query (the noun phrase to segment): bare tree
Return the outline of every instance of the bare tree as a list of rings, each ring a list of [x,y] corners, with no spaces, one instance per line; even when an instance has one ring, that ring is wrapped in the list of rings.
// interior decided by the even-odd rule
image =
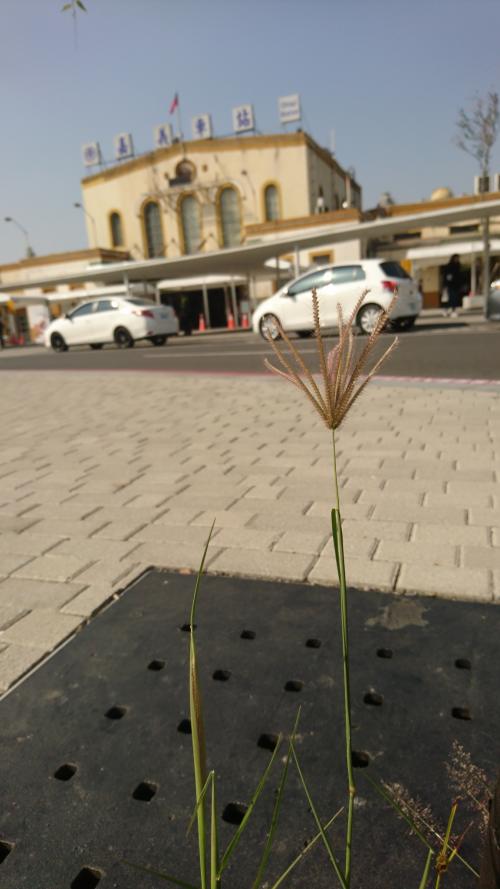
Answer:
[[[496,140],[499,120],[499,96],[497,92],[489,91],[485,99],[477,95],[472,104],[470,111],[460,109],[458,118],[456,143],[458,147],[475,158],[479,165],[480,175],[484,177],[489,175],[490,169],[490,161],[492,148]]]

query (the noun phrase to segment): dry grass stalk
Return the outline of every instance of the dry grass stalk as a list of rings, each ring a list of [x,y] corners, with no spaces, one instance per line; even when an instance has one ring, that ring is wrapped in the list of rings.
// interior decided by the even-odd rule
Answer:
[[[485,772],[472,762],[470,755],[458,741],[454,740],[450,761],[445,764],[451,784],[456,793],[468,800],[479,814],[478,825],[481,835],[485,835],[487,829],[489,813],[488,802],[491,795],[491,787]]]
[[[311,402],[328,428],[334,430],[339,427],[351,407],[374,375],[398,343],[397,337],[369,371],[365,373],[367,363],[380,335],[386,324],[397,297],[393,298],[387,310],[381,313],[375,327],[361,350],[357,351],[353,331],[353,324],[366,295],[367,291],[363,292],[356,304],[349,318],[345,322],[341,308],[338,304],[339,330],[339,343],[326,355],[320,324],[319,304],[316,289],[312,293],[314,329],[318,350],[320,368],[323,385],[323,393],[319,388],[298,350],[280,326],[280,334],[291,354],[291,359],[278,344],[269,338],[269,342],[283,370],[270,363],[266,358],[264,362],[268,369],[289,381],[303,392]]]

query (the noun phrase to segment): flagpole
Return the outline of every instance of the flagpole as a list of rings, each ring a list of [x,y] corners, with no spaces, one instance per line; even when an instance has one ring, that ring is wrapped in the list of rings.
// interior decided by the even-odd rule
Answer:
[[[182,124],[181,120],[180,107],[179,95],[177,92],[177,104],[176,109],[177,115],[177,122],[179,141],[183,142]]]

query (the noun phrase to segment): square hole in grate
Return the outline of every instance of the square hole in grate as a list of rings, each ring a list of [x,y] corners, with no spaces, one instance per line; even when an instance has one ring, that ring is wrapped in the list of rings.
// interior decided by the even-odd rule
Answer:
[[[132,794],[133,798],[137,800],[146,802],[150,802],[155,795],[158,789],[158,785],[156,783],[148,781],[143,781],[137,785]]]
[[[100,870],[93,867],[84,867],[78,874],[72,882],[70,889],[95,889],[98,885],[105,874]]]
[[[70,763],[64,763],[55,771],[54,776],[57,780],[65,782],[70,780],[74,776],[77,771],[77,765]]]
[[[0,865],[5,860],[15,847],[15,844],[4,840],[0,841]]]

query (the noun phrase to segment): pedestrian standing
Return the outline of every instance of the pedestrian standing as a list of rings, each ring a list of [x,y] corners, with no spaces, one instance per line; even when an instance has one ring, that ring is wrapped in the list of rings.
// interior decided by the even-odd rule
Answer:
[[[0,315],[0,347],[3,349],[5,345],[4,342],[3,334],[4,330],[4,326],[2,317]]]
[[[448,303],[447,314],[456,317],[457,315],[457,309],[460,304],[462,281],[462,268],[460,263],[458,254],[453,254],[444,269],[443,283],[448,295]]]

